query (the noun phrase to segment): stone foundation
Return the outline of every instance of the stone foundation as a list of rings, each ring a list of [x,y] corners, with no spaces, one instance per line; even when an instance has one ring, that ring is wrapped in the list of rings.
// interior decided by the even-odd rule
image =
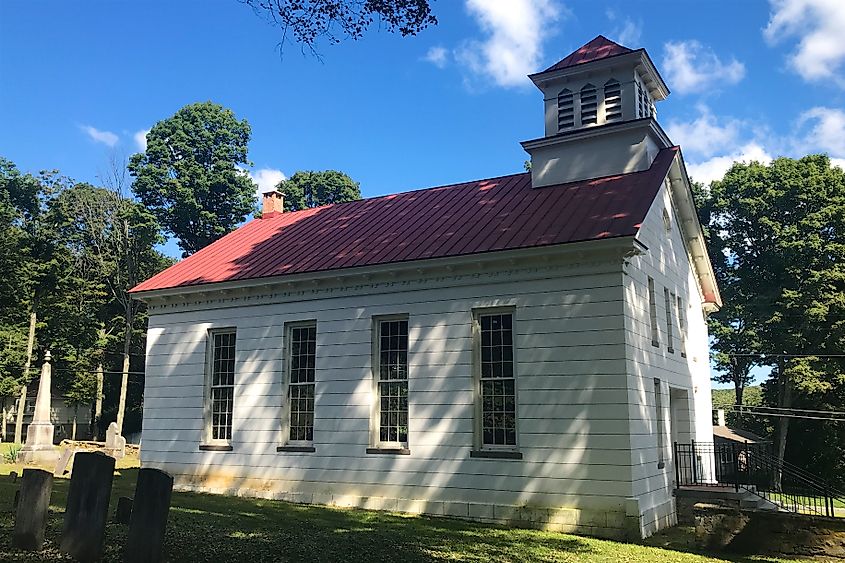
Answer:
[[[845,559],[845,519],[821,517],[774,511],[748,510],[708,504],[698,504],[693,508],[697,539],[708,548],[743,553],[801,556],[824,556]]]
[[[574,508],[555,508],[528,506],[518,506],[460,502],[435,501],[418,499],[400,499],[381,497],[363,497],[339,494],[282,492],[263,489],[243,488],[223,488],[211,487],[180,481],[178,477],[173,489],[185,492],[197,492],[276,500],[295,503],[319,505],[338,508],[353,508],[456,518],[503,525],[621,540],[637,540],[641,538],[641,521],[639,516],[628,515],[621,511],[605,511]]]

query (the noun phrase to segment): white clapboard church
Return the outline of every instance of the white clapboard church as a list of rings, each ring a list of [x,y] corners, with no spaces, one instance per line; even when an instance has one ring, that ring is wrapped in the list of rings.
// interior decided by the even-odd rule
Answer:
[[[705,316],[719,307],[720,297],[697,217],[682,156],[658,123],[654,109],[670,92],[644,49],[629,50],[600,36],[548,69],[529,77],[543,93],[545,135],[521,144],[531,157],[531,171],[293,212],[283,212],[280,193],[265,194],[264,215],[134,288],[134,296],[150,304],[141,462],[174,474],[177,488],[266,497],[299,502],[451,516],[613,537],[642,537],[674,522],[672,442],[712,439],[708,341]]]

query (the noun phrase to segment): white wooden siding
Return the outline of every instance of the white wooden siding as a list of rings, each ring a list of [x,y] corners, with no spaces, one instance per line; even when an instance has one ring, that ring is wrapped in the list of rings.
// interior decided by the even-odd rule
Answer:
[[[175,311],[165,308],[151,315],[148,342],[142,458],[144,465],[165,468],[185,483],[201,478],[235,489],[246,481],[267,483],[272,490],[309,495],[325,494],[419,500],[425,502],[464,502],[624,511],[625,499],[631,496],[632,480],[645,479],[640,460],[649,450],[650,429],[646,421],[631,421],[627,402],[637,387],[627,375],[625,316],[621,261],[586,267],[572,265],[554,275],[532,270],[469,285],[447,287],[436,281],[414,290],[297,300],[269,304]],[[522,461],[469,458],[473,443],[472,308],[515,306],[516,327],[519,440]],[[409,456],[368,455],[370,407],[372,402],[371,359],[372,316],[407,313],[409,322]],[[303,320],[317,320],[314,453],[277,452],[281,437],[284,323]],[[209,328],[237,328],[236,377],[232,452],[199,451],[202,429],[205,339]]]

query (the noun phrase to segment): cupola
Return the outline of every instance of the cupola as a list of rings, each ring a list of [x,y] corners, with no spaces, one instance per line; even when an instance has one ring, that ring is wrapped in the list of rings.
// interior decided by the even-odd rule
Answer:
[[[599,36],[547,69],[529,77],[544,94],[545,137],[521,143],[532,159],[532,186],[538,187],[647,169],[660,149],[671,145],[656,120],[655,103],[668,97],[669,91],[644,48],[633,50]]]

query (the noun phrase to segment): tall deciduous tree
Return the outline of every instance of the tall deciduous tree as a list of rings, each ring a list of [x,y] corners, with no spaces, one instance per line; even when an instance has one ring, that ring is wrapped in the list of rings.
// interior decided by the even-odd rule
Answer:
[[[185,256],[190,255],[231,231],[254,210],[256,186],[241,167],[249,165],[247,158],[247,146],[252,132],[246,120],[238,120],[232,111],[209,101],[185,106],[174,115],[155,124],[147,135],[147,146],[145,152],[132,156],[128,169],[134,180],[132,188],[140,200],[154,215],[167,232],[176,237]]]
[[[114,335],[119,335],[121,342],[121,382],[117,416],[118,431],[122,431],[128,386],[131,347],[133,339],[142,328],[138,323],[143,304],[129,296],[129,290],[142,280],[167,266],[169,261],[153,248],[162,240],[156,220],[142,205],[126,197],[125,166],[114,162],[111,171],[104,180],[108,188],[102,188],[81,184],[64,193],[58,204],[62,218],[60,224],[68,245],[77,257],[76,269],[81,272],[91,272],[101,283],[108,299],[98,324],[88,331],[100,349],[98,357],[102,358],[102,349]],[[82,403],[85,390],[92,390],[92,397],[102,389],[102,381],[92,377],[91,383],[77,384],[72,390],[78,394]],[[102,360],[86,366],[86,374],[102,374]]]
[[[845,172],[832,166],[825,155],[812,155],[800,159],[778,158],[768,166],[757,163],[733,165],[722,180],[711,185],[712,210],[708,221],[712,248],[719,249],[717,275],[729,302],[736,295],[740,305],[714,317],[730,328],[727,337],[742,339],[741,329],[754,334],[746,343],[752,352],[765,352],[774,368],[772,379],[767,385],[769,403],[781,407],[835,404],[845,393],[845,363],[829,358],[845,349]],[[783,417],[776,422],[776,453],[781,458],[785,456],[789,437],[790,419]],[[845,428],[838,433],[839,441],[845,441]],[[717,340],[726,336],[714,330]]]
[[[374,22],[387,31],[405,36],[413,36],[430,26],[437,24],[437,18],[432,14],[429,0],[241,0],[247,5],[252,7],[255,12],[282,29],[284,42],[289,33],[294,40],[313,50],[317,40],[322,37],[334,44],[344,39],[359,40]]]
[[[360,184],[342,172],[327,169],[327,171],[298,171],[288,179],[281,181],[275,188],[284,194],[284,206],[287,211],[295,211],[335,203],[342,203],[361,199]]]

